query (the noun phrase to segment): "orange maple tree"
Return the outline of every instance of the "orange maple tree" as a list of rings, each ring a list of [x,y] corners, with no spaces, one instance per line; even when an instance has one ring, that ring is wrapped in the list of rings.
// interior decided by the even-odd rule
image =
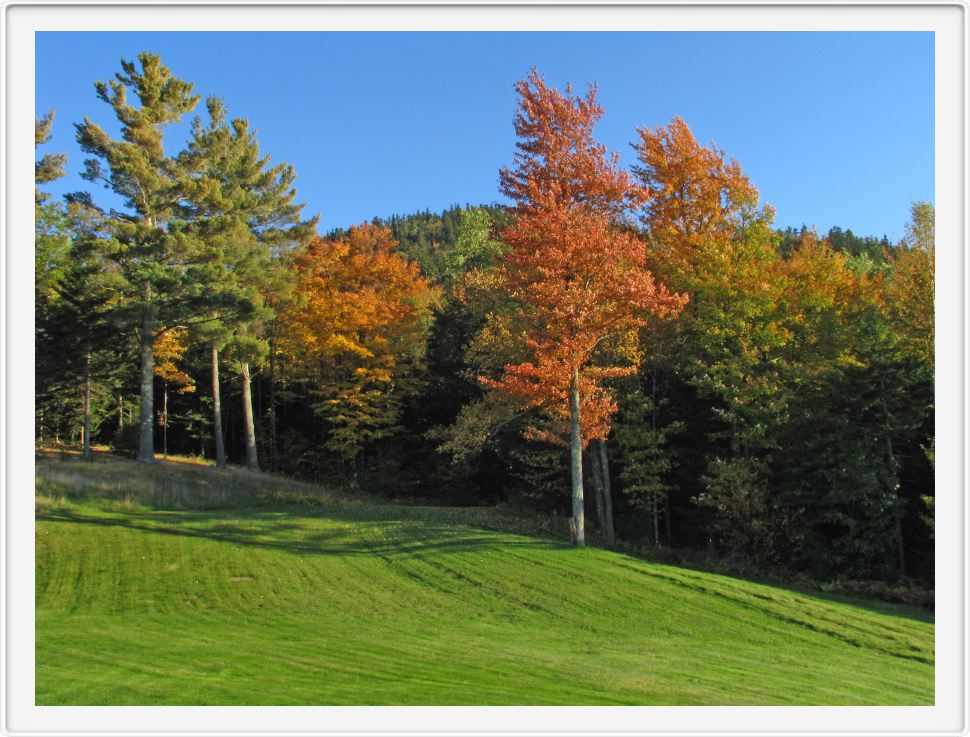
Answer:
[[[502,191],[516,202],[516,221],[501,234],[509,249],[501,269],[507,293],[516,301],[532,360],[506,366],[500,379],[481,378],[484,385],[541,413],[548,422],[546,428],[532,427],[530,435],[556,441],[568,435],[571,449],[572,509],[571,528],[575,545],[585,544],[583,504],[582,450],[592,438],[606,438],[616,406],[611,392],[602,381],[636,371],[635,366],[596,353],[607,339],[644,324],[644,315],[670,316],[679,313],[687,298],[669,293],[645,267],[644,245],[623,223],[623,213],[646,196],[619,167],[618,159],[592,138],[593,127],[604,111],[596,101],[595,85],[582,97],[574,96],[569,85],[563,94],[547,85],[535,69],[516,85],[521,99],[514,126],[519,139],[514,166],[501,171]]]

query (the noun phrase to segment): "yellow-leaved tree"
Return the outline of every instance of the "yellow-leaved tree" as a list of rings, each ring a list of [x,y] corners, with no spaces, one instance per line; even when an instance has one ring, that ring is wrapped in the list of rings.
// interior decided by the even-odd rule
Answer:
[[[187,349],[189,331],[186,327],[177,326],[161,334],[154,342],[153,348],[154,358],[154,374],[163,380],[163,405],[160,421],[163,432],[163,455],[167,458],[167,443],[169,422],[168,401],[168,389],[170,384],[178,388],[179,393],[185,394],[195,392],[196,386],[194,379],[179,368],[178,363],[183,357]]]
[[[412,262],[396,251],[397,244],[387,229],[364,223],[336,239],[316,238],[296,261],[296,299],[278,317],[278,349],[287,356],[288,365],[316,398],[315,410],[327,423],[326,447],[351,463],[356,478],[361,453],[369,444],[395,433],[404,399],[415,391],[424,349],[430,307],[437,293]]]

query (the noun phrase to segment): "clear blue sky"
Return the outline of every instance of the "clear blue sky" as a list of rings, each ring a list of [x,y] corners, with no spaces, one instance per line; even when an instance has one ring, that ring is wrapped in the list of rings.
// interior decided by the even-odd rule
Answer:
[[[248,33],[232,32],[136,33],[46,32],[36,37],[36,113],[57,109],[53,140],[42,151],[67,151],[70,177],[46,188],[56,195],[92,187],[78,176],[84,157],[74,141],[74,124],[86,116],[114,131],[110,108],[96,98],[92,82],[112,78],[121,58],[132,59],[142,50],[157,52],[178,77],[194,82],[198,93],[223,97],[233,115],[250,119],[265,152],[296,167],[298,192],[309,213],[322,214],[321,230],[350,225],[378,215],[442,209],[450,204],[500,202],[497,169],[510,163],[514,150],[515,81],[535,65],[553,85],[597,83],[605,112],[596,136],[630,165],[635,126],[664,124],[679,114],[702,143],[715,142],[738,160],[768,203],[776,206],[778,226],[816,225],[822,232],[835,225],[868,235],[901,236],[912,200],[934,200],[934,42],[932,33],[531,33]],[[189,119],[169,139],[184,142]],[[96,190],[96,201],[112,204],[107,192]]]

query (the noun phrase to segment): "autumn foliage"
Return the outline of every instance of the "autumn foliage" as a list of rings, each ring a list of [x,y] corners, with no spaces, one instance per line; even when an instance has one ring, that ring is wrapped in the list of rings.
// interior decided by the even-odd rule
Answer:
[[[676,314],[687,299],[669,293],[644,267],[644,246],[635,236],[621,231],[601,214],[563,207],[525,215],[503,235],[513,250],[505,261],[505,283],[511,296],[518,300],[529,323],[525,341],[534,359],[505,367],[504,376],[497,381],[485,380],[487,386],[519,398],[528,406],[542,409],[553,421],[560,439],[568,435],[568,396],[573,387],[573,372],[578,372],[580,407],[580,429],[584,447],[593,438],[603,439],[609,434],[609,422],[616,409],[612,395],[602,382],[636,371],[632,363],[619,364],[620,356],[601,353],[602,363],[593,365],[594,356],[607,338],[643,324],[643,313],[664,316]],[[555,435],[534,429],[531,434],[552,440]]]
[[[582,94],[552,86],[535,70],[516,84],[515,155],[500,175],[500,190],[510,203],[399,215],[313,237],[317,219],[301,220],[292,166],[271,162],[244,119],[232,119],[216,96],[207,100],[209,123],[195,122],[182,153],[162,132],[193,108],[199,98],[150,53],[95,90],[123,125],[117,141],[88,119],[77,127],[87,179],[109,185],[126,211],[99,210],[93,194],[77,193],[62,203],[36,192],[37,439],[99,439],[153,458],[156,392],[170,448],[245,464],[403,498],[476,505],[503,502],[569,516],[574,543],[585,544],[584,508],[597,511],[593,540],[722,551],[732,559],[834,578],[933,581],[935,278],[934,212],[931,203],[914,203],[905,237],[898,244],[845,230],[781,229],[742,166],[714,143],[702,143],[682,118],[631,130],[633,159],[627,168],[593,134],[604,113],[594,85]],[[37,161],[38,186],[58,176],[65,158],[56,154]],[[35,142],[48,141],[53,119],[36,120]],[[220,357],[240,369],[220,380]]]
[[[686,123],[677,116],[666,126],[645,127],[637,129],[638,139],[634,146],[639,163],[632,168],[646,199],[640,218],[651,236],[680,254],[696,246],[703,239],[716,238],[723,241],[734,236],[736,228],[758,205],[758,191],[743,173],[739,164],[714,146],[704,147],[698,143]]]
[[[643,324],[644,314],[675,315],[686,301],[684,296],[672,295],[646,270],[644,244],[619,220],[627,207],[642,197],[611,155],[592,136],[593,127],[603,111],[596,101],[594,87],[582,98],[551,89],[535,71],[517,85],[521,100],[514,127],[520,139],[514,168],[501,171],[503,192],[516,201],[517,220],[501,234],[510,249],[503,265],[504,283],[527,323],[525,340],[534,360],[506,366],[503,378],[482,381],[491,388],[520,399],[525,406],[540,408],[552,419],[561,439],[570,415],[568,400],[571,390],[579,391],[581,439],[584,445],[592,438],[605,438],[616,406],[603,381],[635,371],[635,367],[606,359],[601,365],[590,365],[598,348],[611,336]],[[552,439],[553,433],[533,428],[532,434]]]
[[[635,366],[600,351],[601,363],[591,365],[607,338],[643,325],[645,315],[668,316],[679,312],[687,298],[669,293],[645,267],[645,245],[623,224],[623,213],[644,195],[619,168],[617,156],[608,156],[605,147],[593,140],[593,127],[602,114],[592,86],[585,97],[575,97],[568,86],[564,94],[548,86],[535,70],[516,86],[522,101],[514,122],[519,141],[514,167],[501,171],[502,191],[516,202],[517,220],[501,234],[509,249],[502,272],[509,295],[518,302],[524,328],[524,340],[533,360],[505,366],[501,379],[482,379],[487,387],[520,401],[524,407],[539,409],[551,425],[547,427],[533,425],[528,432],[533,437],[558,441],[568,434],[573,445],[574,539],[582,544],[581,468],[575,456],[592,438],[606,438],[616,406],[611,392],[602,382],[636,371]]]
[[[176,327],[167,331],[157,338],[154,343],[154,373],[166,383],[179,387],[179,392],[190,393],[195,391],[195,379],[180,368],[179,364],[187,350],[188,346],[189,330],[183,327]]]
[[[295,262],[297,276],[296,301],[279,316],[279,348],[303,376],[317,387],[318,410],[334,424],[328,446],[352,459],[367,442],[385,436],[393,427],[422,352],[424,323],[435,292],[416,266],[397,253],[389,229],[366,224],[352,228],[344,237],[333,239],[315,238]]]

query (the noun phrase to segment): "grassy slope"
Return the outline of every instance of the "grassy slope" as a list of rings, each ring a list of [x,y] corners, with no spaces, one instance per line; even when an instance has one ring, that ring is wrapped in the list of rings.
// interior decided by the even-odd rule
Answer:
[[[394,506],[361,499],[319,496],[316,504],[280,504],[282,498],[318,494],[308,487],[235,472],[167,465],[146,469],[121,461],[87,465],[47,460],[38,466],[36,699],[42,704],[933,704],[933,626],[930,621],[792,593],[778,588],[646,562],[598,549],[577,550],[549,540],[497,531],[489,511]],[[195,506],[204,497],[236,508],[162,510],[159,506]],[[276,501],[254,505],[267,489]]]

